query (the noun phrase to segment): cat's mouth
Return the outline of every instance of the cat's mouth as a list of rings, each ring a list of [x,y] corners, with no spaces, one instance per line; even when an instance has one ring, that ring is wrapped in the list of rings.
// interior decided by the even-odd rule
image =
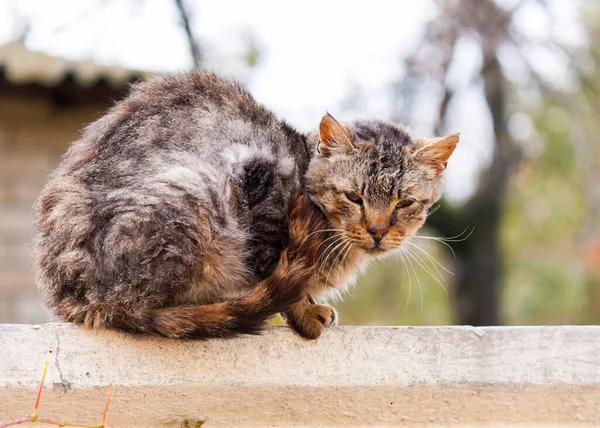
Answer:
[[[374,255],[379,255],[393,251],[399,248],[404,242],[404,238],[398,243],[394,242],[393,244],[381,242],[379,243],[374,243],[370,246],[361,246],[365,253],[371,255],[376,256]]]
[[[388,250],[386,250],[380,246],[373,246],[375,247],[365,248],[363,247],[367,254],[377,255],[385,252]]]

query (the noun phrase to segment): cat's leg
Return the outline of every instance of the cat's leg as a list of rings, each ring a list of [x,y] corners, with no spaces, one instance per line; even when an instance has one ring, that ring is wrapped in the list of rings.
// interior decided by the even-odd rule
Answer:
[[[319,337],[325,327],[337,324],[337,312],[330,306],[316,303],[312,297],[320,295],[327,291],[324,282],[318,279],[318,273],[321,267],[318,263],[325,248],[322,244],[328,239],[328,235],[319,232],[328,230],[326,218],[320,209],[310,201],[309,196],[298,194],[290,201],[290,210],[288,215],[289,235],[289,245],[288,250],[295,262],[305,266],[312,271],[313,275],[306,287],[307,292],[301,300],[294,304],[281,314],[287,324],[303,337],[309,339],[315,339]]]
[[[282,314],[282,316],[288,325],[294,329],[302,337],[308,339],[315,339],[319,337],[325,327],[337,325],[338,317],[336,310],[332,307],[328,305],[316,303],[308,293],[304,298],[292,306],[289,310]]]

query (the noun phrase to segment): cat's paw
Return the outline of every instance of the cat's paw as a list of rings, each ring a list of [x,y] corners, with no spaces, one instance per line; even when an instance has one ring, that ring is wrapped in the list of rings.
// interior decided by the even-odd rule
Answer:
[[[315,310],[316,316],[321,323],[324,327],[337,326],[338,322],[338,315],[336,310],[332,306],[321,304],[316,304],[312,306]]]
[[[337,325],[338,317],[336,310],[332,307],[328,305],[317,304],[313,304],[307,307],[306,307],[301,316],[297,316],[292,319],[287,318],[289,325],[302,337],[308,339],[317,339],[321,334],[324,328]]]

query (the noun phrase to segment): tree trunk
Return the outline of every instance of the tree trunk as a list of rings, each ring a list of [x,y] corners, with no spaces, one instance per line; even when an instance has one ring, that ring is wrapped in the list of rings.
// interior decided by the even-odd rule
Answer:
[[[454,304],[458,323],[479,326],[500,324],[499,305],[499,291],[501,267],[501,250],[499,244],[499,206],[491,206],[479,217],[470,217],[474,228],[473,232],[460,255],[460,270],[457,274],[455,287]]]
[[[492,164],[483,177],[476,193],[464,207],[454,209],[445,204],[431,217],[429,224],[446,237],[455,236],[468,229],[474,229],[468,239],[451,244],[457,256],[454,288],[454,301],[456,320],[459,324],[477,325],[497,325],[501,323],[499,304],[502,262],[499,234],[503,203],[509,179],[521,154],[507,129],[506,98],[507,84],[495,54],[491,53],[484,61],[486,66],[482,73],[486,99],[490,109],[496,143],[494,156]]]

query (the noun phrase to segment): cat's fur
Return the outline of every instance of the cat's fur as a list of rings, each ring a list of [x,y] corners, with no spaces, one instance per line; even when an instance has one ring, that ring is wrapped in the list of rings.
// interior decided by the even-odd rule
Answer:
[[[271,315],[279,312],[303,337],[318,338],[323,327],[336,322],[336,312],[328,306],[316,304],[312,298],[352,281],[358,268],[368,259],[396,248],[424,223],[427,208],[441,196],[441,172],[458,141],[457,135],[435,140],[414,140],[401,126],[375,121],[340,124],[327,114],[315,134],[302,135],[261,106],[242,88],[208,73],[161,78],[136,85],[128,97],[86,128],[80,140],[72,145],[37,201],[33,259],[37,282],[47,305],[61,319],[99,328],[108,327],[178,338],[227,337],[242,333],[257,333]],[[397,201],[415,200],[411,206],[396,208]]]

